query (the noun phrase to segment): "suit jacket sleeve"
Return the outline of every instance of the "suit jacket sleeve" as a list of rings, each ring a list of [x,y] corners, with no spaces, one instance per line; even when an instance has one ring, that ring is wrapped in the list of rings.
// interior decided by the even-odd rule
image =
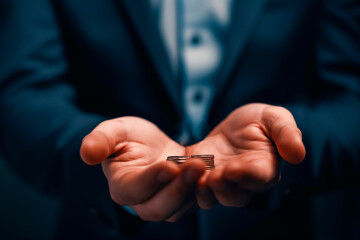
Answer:
[[[285,106],[292,112],[303,134],[303,138],[307,151],[307,156],[303,166],[307,174],[300,170],[302,166],[287,166],[287,170],[282,172],[290,182],[296,183],[309,181],[322,188],[335,187],[352,184],[359,180],[360,164],[360,49],[360,29],[359,25],[360,13],[360,5],[359,1],[343,0],[323,1],[323,12],[319,14],[320,18],[317,34],[317,40],[315,56],[315,73],[319,83],[310,83],[315,91],[313,101],[307,103],[291,104]]]
[[[1,1],[0,6],[1,13],[0,30],[0,119],[0,149],[10,167],[28,182],[43,190],[53,193],[62,192],[66,186],[71,186],[77,181],[82,188],[91,184],[107,186],[100,167],[95,169],[87,167],[81,160],[79,156],[79,148],[83,137],[105,118],[102,116],[82,111],[77,105],[77,94],[75,88],[65,79],[68,68],[60,33],[49,2],[42,0],[35,1]]]

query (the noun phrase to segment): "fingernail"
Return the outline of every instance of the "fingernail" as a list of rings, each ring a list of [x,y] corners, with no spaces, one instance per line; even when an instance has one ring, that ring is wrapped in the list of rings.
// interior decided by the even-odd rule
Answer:
[[[163,183],[171,181],[174,177],[174,174],[169,171],[165,169],[163,169],[159,174],[157,178],[159,182]]]

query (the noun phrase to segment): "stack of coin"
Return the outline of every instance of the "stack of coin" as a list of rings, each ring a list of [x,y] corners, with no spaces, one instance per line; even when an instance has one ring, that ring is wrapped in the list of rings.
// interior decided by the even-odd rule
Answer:
[[[203,160],[206,164],[206,168],[207,170],[211,170],[211,169],[215,168],[214,161],[214,155],[209,154],[207,155],[191,155],[191,158],[199,158]]]
[[[186,156],[168,156],[167,159],[167,161],[171,161],[176,163],[179,167],[180,166],[187,161],[190,157]]]
[[[211,169],[215,168],[214,163],[214,155],[210,155],[210,154],[208,155],[191,155],[191,157],[185,156],[169,156],[167,157],[167,161],[171,161],[176,163],[179,167],[180,166],[184,163],[190,158],[198,158],[202,159],[205,163],[206,164],[206,168],[207,170],[211,170]]]

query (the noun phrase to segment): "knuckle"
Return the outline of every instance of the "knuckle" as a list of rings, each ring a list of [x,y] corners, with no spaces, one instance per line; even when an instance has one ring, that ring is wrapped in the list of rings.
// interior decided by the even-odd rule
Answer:
[[[263,111],[263,115],[264,119],[268,119],[271,120],[275,118],[276,116],[276,110],[275,112],[276,107],[272,106],[268,106],[266,107],[265,107]]]
[[[292,116],[291,112],[285,108],[280,106],[268,106],[264,108],[263,113],[263,119],[265,119],[269,122],[271,123],[278,119],[282,116],[286,115],[290,115]]]
[[[273,114],[277,115],[281,115],[286,114],[286,115],[290,114],[291,115],[290,111],[287,109],[283,107],[279,106],[272,106],[273,110]]]

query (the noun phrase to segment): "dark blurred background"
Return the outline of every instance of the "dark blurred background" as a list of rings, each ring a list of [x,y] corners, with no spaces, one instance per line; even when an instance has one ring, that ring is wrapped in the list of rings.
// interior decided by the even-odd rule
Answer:
[[[0,156],[0,239],[52,239],[55,232],[57,219],[61,208],[61,204],[59,200],[45,196],[29,186],[16,176],[6,165],[6,164]]]

